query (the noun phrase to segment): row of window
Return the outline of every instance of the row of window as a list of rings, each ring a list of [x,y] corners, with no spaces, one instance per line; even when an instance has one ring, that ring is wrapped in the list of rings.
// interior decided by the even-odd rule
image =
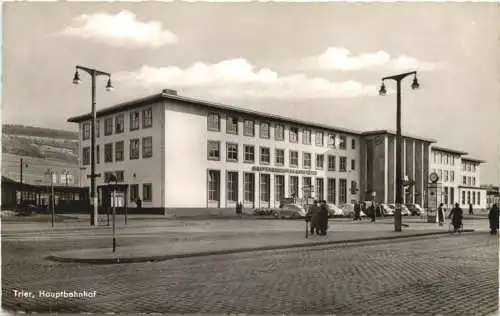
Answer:
[[[472,186],[476,186],[476,179],[475,177],[467,176],[463,176],[462,179],[462,184],[465,185]]]
[[[115,116],[104,119],[104,135],[107,136],[112,135],[114,130],[114,134],[120,134],[124,132],[125,128],[125,115],[126,114],[122,113]],[[134,111],[129,113],[130,116],[129,121],[129,130],[132,131],[138,130],[140,127],[140,123],[141,111]],[[142,128],[148,128],[152,127],[152,108],[149,108],[142,110]],[[82,136],[83,140],[88,140],[91,136],[91,121],[83,122],[82,131]],[[96,137],[100,137],[100,120],[96,120]]]
[[[142,183],[142,201],[147,202],[152,202],[152,183]],[[104,182],[107,183],[111,182],[111,176],[115,174],[117,182],[124,182],[124,171],[122,170],[111,172],[104,172]],[[129,197],[131,202],[135,202],[141,198],[139,192],[139,184],[129,184]]]
[[[474,163],[463,162],[462,165],[462,171],[475,172],[476,172],[476,164]]]
[[[255,193],[256,173],[246,172],[243,173],[243,197],[238,196],[239,188],[239,173],[236,171],[227,171],[225,187],[226,189],[226,200],[232,202],[239,202],[242,198],[243,201],[252,203],[256,201]],[[316,199],[323,200],[325,191],[325,178],[316,178],[314,187],[311,177],[302,176],[302,197],[313,197]],[[208,170],[208,198],[209,202],[216,203],[220,202],[220,197],[221,183],[220,178],[221,174],[220,170]],[[263,202],[271,202],[271,174],[259,174],[259,189],[260,195],[258,199]],[[274,200],[279,202],[285,199],[285,175],[274,175]],[[336,193],[336,189],[337,179],[333,178],[326,178],[326,199],[328,203],[337,204]],[[299,185],[299,176],[293,176],[289,176],[289,197],[293,196],[298,197],[300,192]],[[338,179],[339,190],[338,204],[346,203],[347,199],[347,179]],[[313,186],[313,192],[309,189]]]
[[[455,155],[440,152],[432,151],[432,157],[433,163],[437,164],[435,163],[450,165],[454,165],[455,163]]]
[[[439,179],[444,182],[454,182],[455,180],[455,173],[454,171],[444,170],[439,169],[441,170],[432,169],[432,173],[436,173],[439,175]]]
[[[462,204],[465,204],[466,202],[466,194],[467,196],[467,204],[478,205],[480,205],[481,196],[481,192],[470,191],[464,192],[466,191],[462,191]],[[472,201],[471,198],[471,192],[472,194]]]
[[[108,143],[104,144],[104,161],[105,163],[124,161],[124,150],[124,141],[118,141],[114,143],[114,149],[113,147],[113,143]],[[138,139],[131,139],[129,145],[129,160],[135,160],[140,158],[141,149],[140,142],[141,144],[141,139],[137,138]],[[142,158],[151,158],[153,154],[153,149],[152,136],[144,137],[142,139]],[[90,147],[84,147],[82,150],[82,161],[83,165],[88,165],[91,161],[91,152]],[[99,164],[101,155],[100,152],[100,147],[98,144],[96,147],[96,163]]]
[[[215,112],[208,112],[207,125],[209,131],[221,132],[221,118],[219,113]],[[239,134],[239,117],[228,115],[226,119],[226,133],[237,135]],[[245,119],[243,121],[243,136],[254,137],[256,136],[255,120]],[[264,121],[259,121],[259,136],[263,139],[271,139],[271,123]],[[278,141],[285,141],[285,125],[276,123],[274,126],[274,139]],[[303,128],[301,132],[302,138],[302,144],[311,145],[312,143],[313,134],[311,129]],[[292,126],[288,130],[289,135],[288,140],[292,143],[299,143],[299,128]],[[314,140],[315,145],[322,147],[324,146],[324,139],[325,133],[322,131],[315,131]],[[339,135],[339,142],[338,147],[341,149],[346,149],[347,145],[347,137],[344,135]],[[336,147],[336,133],[328,133],[328,145]],[[351,140],[351,149],[356,149],[356,141],[353,137]]]
[[[221,160],[221,150],[219,141],[208,141],[207,156],[209,160]],[[239,162],[239,144],[227,142],[226,145],[226,161],[231,162]],[[243,145],[243,162],[248,163],[256,163],[256,150],[254,145]],[[271,149],[268,147],[259,146],[259,160],[260,164],[271,164]],[[285,165],[285,149],[275,149],[274,158],[275,165],[281,166]],[[308,169],[312,167],[313,154],[308,152],[302,152],[302,167]],[[292,167],[299,167],[299,151],[289,150],[289,165]],[[325,154],[315,154],[315,168],[322,171],[325,167]],[[336,171],[336,155],[327,155],[327,167],[329,171]],[[343,156],[339,156],[339,172],[347,172],[347,157]],[[356,169],[355,159],[351,159],[351,171]]]

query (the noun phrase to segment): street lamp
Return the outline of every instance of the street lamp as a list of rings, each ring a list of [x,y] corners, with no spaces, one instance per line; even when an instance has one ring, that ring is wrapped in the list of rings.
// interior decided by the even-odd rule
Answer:
[[[108,177],[109,182],[114,182],[113,186],[112,197],[111,199],[113,216],[112,223],[112,244],[113,252],[115,252],[116,248],[115,230],[116,214],[116,208],[117,200],[116,196],[117,178],[115,174],[110,174],[109,179]]]
[[[403,166],[402,161],[403,155],[402,148],[401,121],[401,81],[408,76],[414,75],[414,78],[411,86],[414,90],[419,88],[420,86],[417,79],[417,71],[409,72],[382,78],[382,83],[379,92],[380,96],[386,95],[387,91],[384,82],[386,80],[395,80],[397,84],[397,114],[396,112],[397,120],[396,143],[396,157],[397,155],[396,164],[396,208],[394,225],[396,232],[401,232],[401,205],[403,202],[403,185],[404,185],[402,176],[403,172],[402,167]]]
[[[111,83],[111,74],[98,70],[77,65],[73,80],[73,84],[77,85],[81,82],[78,71],[81,70],[87,73],[91,76],[91,107],[92,111],[91,130],[91,173],[90,171],[91,186],[90,201],[93,206],[93,214],[92,212],[92,208],[90,208],[90,226],[97,226],[98,208],[96,178],[101,175],[95,173],[96,165],[96,94],[96,76],[107,76],[108,78],[106,89],[108,91],[112,91],[113,87]]]

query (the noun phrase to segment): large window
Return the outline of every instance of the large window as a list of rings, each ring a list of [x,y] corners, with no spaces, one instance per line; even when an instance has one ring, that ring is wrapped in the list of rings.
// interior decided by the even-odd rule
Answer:
[[[472,193],[472,204],[475,205],[476,203],[476,195],[474,191]]]
[[[448,195],[448,187],[444,187],[444,204],[446,205],[448,204],[448,200],[449,196]]]
[[[90,138],[91,124],[90,122],[84,122],[82,125],[82,136],[83,140],[86,140]]]
[[[346,164],[347,164],[346,162],[347,158],[342,156],[340,157],[339,158],[339,171],[341,172],[345,172],[347,171]]]
[[[322,178],[316,178],[316,199],[319,200],[324,200],[324,179]]]
[[[328,171],[335,171],[336,169],[336,156],[332,155],[328,155]]]
[[[353,138],[351,140],[351,149],[354,149],[352,150],[356,149],[356,140],[357,139]]]
[[[347,180],[345,179],[339,179],[339,202],[342,204],[347,202]]]
[[[238,200],[238,172],[232,171],[228,171],[226,177],[227,196],[227,200],[233,202],[237,202]]]
[[[152,157],[153,153],[153,149],[152,136],[148,136],[150,137],[143,137],[142,140],[142,158],[148,158]]]
[[[250,145],[244,145],[244,162],[250,163],[254,163],[255,161],[255,150],[254,146]]]
[[[324,155],[322,154],[316,154],[316,169],[323,170],[324,168]]]
[[[209,131],[220,131],[220,117],[218,113],[214,112],[208,112],[207,125]]]
[[[303,167],[307,169],[310,169],[311,167],[311,153],[308,153],[304,152],[303,155]]]
[[[142,126],[143,128],[147,128],[152,127],[152,108],[147,108],[149,109],[145,109],[142,111],[143,119],[142,123],[143,122]]]
[[[284,140],[284,126],[281,124],[276,124],[275,127],[275,140],[282,141]]]
[[[310,198],[312,195],[312,191],[311,193],[312,187],[312,181],[311,177],[304,177],[302,178],[303,182],[302,189],[304,198]]]
[[[324,133],[321,131],[316,131],[315,136],[315,144],[318,146],[323,146],[324,144]]]
[[[116,171],[115,174],[117,182],[124,182],[124,171],[122,170],[118,171]]]
[[[450,181],[453,182],[455,181],[455,176],[454,171],[450,171]]]
[[[91,158],[90,157],[90,147],[84,147],[82,151],[82,161],[83,165],[89,165],[90,163]]]
[[[226,133],[231,134],[238,134],[238,118],[235,116],[227,116],[226,123]]]
[[[266,147],[260,147],[260,163],[263,164],[269,164],[270,162],[270,148]]]
[[[220,160],[220,142],[218,141],[213,141],[209,140],[208,143],[208,151],[207,149],[208,155],[208,159],[211,160]]]
[[[227,157],[227,161],[238,161],[238,144],[232,143],[227,143],[226,145]]]
[[[465,204],[466,200],[465,195],[465,191],[462,191],[462,204]]]
[[[140,113],[139,111],[135,111],[130,113],[130,131],[138,130],[140,127]]]
[[[96,145],[96,163],[99,164],[100,162],[100,146],[98,145]]]
[[[152,184],[150,183],[144,183],[143,186],[142,190],[143,194],[143,201],[147,202],[151,202],[152,200]]]
[[[115,116],[115,132],[116,134],[123,133],[124,131],[124,114],[120,114],[120,115]]]
[[[345,135],[341,135],[339,138],[339,148],[342,149],[346,149],[346,137]]]
[[[290,127],[289,132],[289,141],[293,143],[297,143],[298,141],[298,128],[294,127]]]
[[[476,184],[476,178],[474,177],[472,177],[472,186],[475,186]]]
[[[463,176],[462,183],[464,185],[468,184],[467,183],[467,179],[466,176]]]
[[[264,202],[270,202],[270,175],[268,174],[260,174],[260,200]]]
[[[130,159],[132,160],[139,159],[140,153],[140,145],[139,147],[140,140],[138,139],[131,139],[130,142]]]
[[[104,121],[104,134],[105,136],[112,135],[113,131],[113,118],[106,118]]]
[[[260,138],[267,139],[271,138],[270,137],[270,126],[268,122],[261,121],[259,127],[260,133],[259,131],[260,137]]]
[[[336,134],[332,133],[329,133],[328,136],[328,146],[335,148],[336,146]]]
[[[467,204],[470,204],[471,202],[471,194],[470,193],[472,192],[468,191],[467,192]]]
[[[220,171],[216,170],[208,170],[208,201],[211,202],[219,202],[220,200]]]
[[[299,187],[298,180],[299,182],[298,176],[289,176],[289,193],[291,197],[293,197],[297,198],[299,195]]]
[[[289,151],[289,160],[290,158],[289,165],[292,167],[298,167],[298,152],[296,151]]]
[[[131,184],[130,187],[130,201],[132,202],[136,202],[139,198],[139,185],[137,184]]]
[[[285,155],[285,153],[283,149],[276,149],[275,153],[276,153],[275,157],[276,161],[276,165],[284,165]]]
[[[285,195],[285,176],[283,175],[275,175],[275,200],[277,201],[281,201],[284,199]]]
[[[255,200],[254,193],[255,195],[255,174],[251,173],[244,173],[244,201],[247,202],[254,202]]]
[[[105,163],[109,162],[113,162],[113,143],[108,143],[104,145],[104,161]]]
[[[448,182],[448,170],[445,170],[444,173],[444,177],[443,181]]]
[[[311,143],[311,130],[309,129],[304,129],[302,135],[302,140],[303,144],[310,145]]]
[[[336,204],[336,179],[332,178],[328,178],[327,183],[327,202],[332,204]]]
[[[356,168],[356,166],[355,159],[352,159],[351,162],[351,170],[355,170]]]
[[[244,136],[254,137],[255,133],[255,124],[253,120],[244,120]]]
[[[115,161],[123,161],[124,159],[124,141],[119,141],[115,143]]]
[[[480,193],[482,192],[477,192],[477,204],[480,205],[481,204],[480,199]]]

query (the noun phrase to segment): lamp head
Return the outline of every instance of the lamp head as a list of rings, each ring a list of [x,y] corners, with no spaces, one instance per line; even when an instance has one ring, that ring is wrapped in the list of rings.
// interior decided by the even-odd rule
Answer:
[[[114,88],[111,83],[111,79],[109,77],[107,82],[106,89],[106,90],[110,92],[113,91]]]
[[[73,84],[77,85],[78,84],[82,81],[80,80],[78,70],[76,70],[74,76],[73,80]]]
[[[379,90],[379,95],[383,96],[386,95],[387,92],[386,89],[384,82],[382,80],[382,84]]]
[[[414,78],[411,86],[413,90],[419,89],[419,86],[420,88],[416,75]]]

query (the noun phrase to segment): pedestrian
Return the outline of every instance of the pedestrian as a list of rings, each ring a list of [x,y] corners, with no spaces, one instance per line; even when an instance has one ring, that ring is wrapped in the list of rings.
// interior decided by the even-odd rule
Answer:
[[[310,223],[310,233],[312,236],[316,232],[317,235],[320,235],[320,222],[319,213],[320,209],[318,205],[318,201],[314,199],[313,205],[309,208],[308,215]]]
[[[454,227],[454,232],[456,232],[462,226],[463,210],[460,208],[458,203],[456,203],[454,208],[450,211],[449,218],[452,219],[452,223]]]
[[[366,215],[367,212],[366,207],[366,203],[364,202],[362,202],[361,207],[361,212]],[[362,218],[360,216],[360,222]]]
[[[371,218],[371,222],[375,222],[376,218],[376,209],[373,201],[372,203],[369,209],[370,209],[369,211]]]
[[[438,211],[438,220],[439,226],[443,226],[444,220],[444,215],[443,204],[442,202],[439,206]]]
[[[496,235],[499,228],[499,209],[497,205],[498,204],[493,204],[493,205],[490,210],[488,216],[490,228],[490,232],[492,235]]]
[[[469,215],[473,215],[473,207],[471,203],[469,203]]]
[[[353,221],[361,220],[360,214],[361,210],[361,208],[360,204],[356,201],[354,204],[354,217]]]
[[[327,235],[328,223],[328,208],[325,200],[322,200],[321,203],[319,212],[320,232],[321,235],[325,236]]]
[[[136,203],[138,210],[141,210],[142,208],[142,201],[139,197],[136,201]]]

